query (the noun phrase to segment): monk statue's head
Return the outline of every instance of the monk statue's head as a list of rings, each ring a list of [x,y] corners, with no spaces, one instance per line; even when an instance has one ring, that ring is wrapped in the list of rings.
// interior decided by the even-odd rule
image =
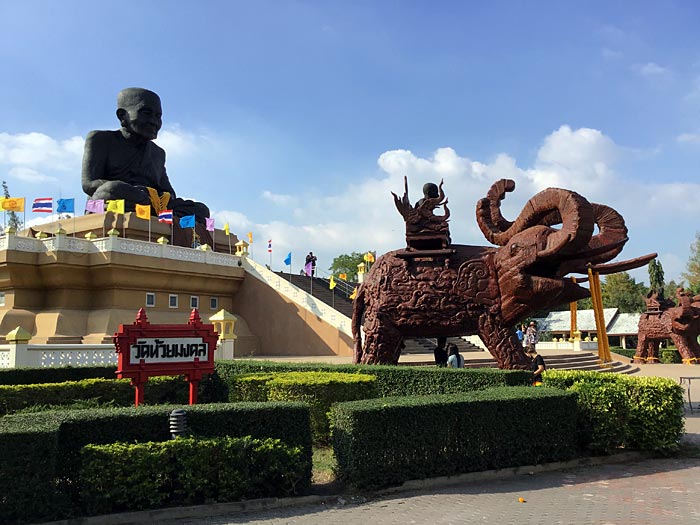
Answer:
[[[137,136],[147,140],[155,140],[162,125],[162,111],[160,98],[156,93],[142,88],[126,88],[119,92],[117,99],[117,109],[116,113],[123,129],[131,136]]]

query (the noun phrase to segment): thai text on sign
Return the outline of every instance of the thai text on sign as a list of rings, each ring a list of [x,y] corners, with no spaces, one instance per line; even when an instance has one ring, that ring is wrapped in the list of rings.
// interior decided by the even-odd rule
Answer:
[[[195,337],[193,338],[138,338],[135,343],[130,344],[130,364],[138,364],[143,360],[147,363],[189,362],[193,361],[197,358],[202,361],[208,360],[209,352],[208,344],[201,338]]]

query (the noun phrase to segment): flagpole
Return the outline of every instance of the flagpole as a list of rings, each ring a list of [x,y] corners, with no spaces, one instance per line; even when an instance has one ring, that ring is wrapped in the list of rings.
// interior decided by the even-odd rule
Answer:
[[[151,241],[151,217],[149,214],[148,223],[149,231],[148,238],[149,244]]]
[[[228,239],[229,253],[231,256],[232,252],[230,235],[230,231],[228,235],[227,234]]]
[[[292,261],[291,252],[290,254],[289,261],[290,259],[289,266],[289,280],[291,284],[292,276],[291,277],[292,270]]]

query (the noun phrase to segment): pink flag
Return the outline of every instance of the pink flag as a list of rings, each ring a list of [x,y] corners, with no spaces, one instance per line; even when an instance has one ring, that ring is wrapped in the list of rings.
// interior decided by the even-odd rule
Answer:
[[[312,274],[312,263],[311,261],[307,263],[306,263],[304,267],[304,269],[306,276],[311,276]]]
[[[213,218],[206,218],[206,230],[212,232],[214,232],[215,228],[215,219]]]
[[[86,204],[85,211],[93,213],[104,213],[104,209],[105,201],[101,199],[95,200],[88,199]]]

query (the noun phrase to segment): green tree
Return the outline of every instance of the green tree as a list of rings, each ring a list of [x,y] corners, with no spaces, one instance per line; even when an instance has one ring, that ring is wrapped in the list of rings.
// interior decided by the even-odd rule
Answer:
[[[605,276],[604,282],[601,283],[601,292],[604,307],[613,308],[617,308],[623,313],[643,312],[646,307],[644,297],[648,291],[646,286],[642,283],[638,283],[625,271]]]
[[[686,283],[686,286],[692,294],[700,293],[700,232],[696,232],[696,237],[690,248],[691,253],[686,266],[686,272],[683,273],[682,276]]]
[[[664,297],[665,288],[663,267],[658,259],[652,259],[648,265],[648,270],[650,286],[650,290],[658,293],[660,300]]]
[[[334,258],[332,264],[328,269],[333,275],[337,276],[342,273],[347,274],[347,281],[357,281],[358,265],[362,263],[368,264],[364,261],[364,257],[367,252],[353,252],[350,254],[342,254]]]
[[[675,300],[677,288],[681,286],[681,285],[677,283],[672,279],[669,283],[665,284],[664,289],[664,297],[668,299],[673,299]]]
[[[22,231],[23,227],[23,221],[19,217],[14,211],[7,211],[7,223],[8,227],[14,228],[16,232]],[[11,197],[8,186],[5,180],[3,180],[2,184],[4,196],[6,199]]]

